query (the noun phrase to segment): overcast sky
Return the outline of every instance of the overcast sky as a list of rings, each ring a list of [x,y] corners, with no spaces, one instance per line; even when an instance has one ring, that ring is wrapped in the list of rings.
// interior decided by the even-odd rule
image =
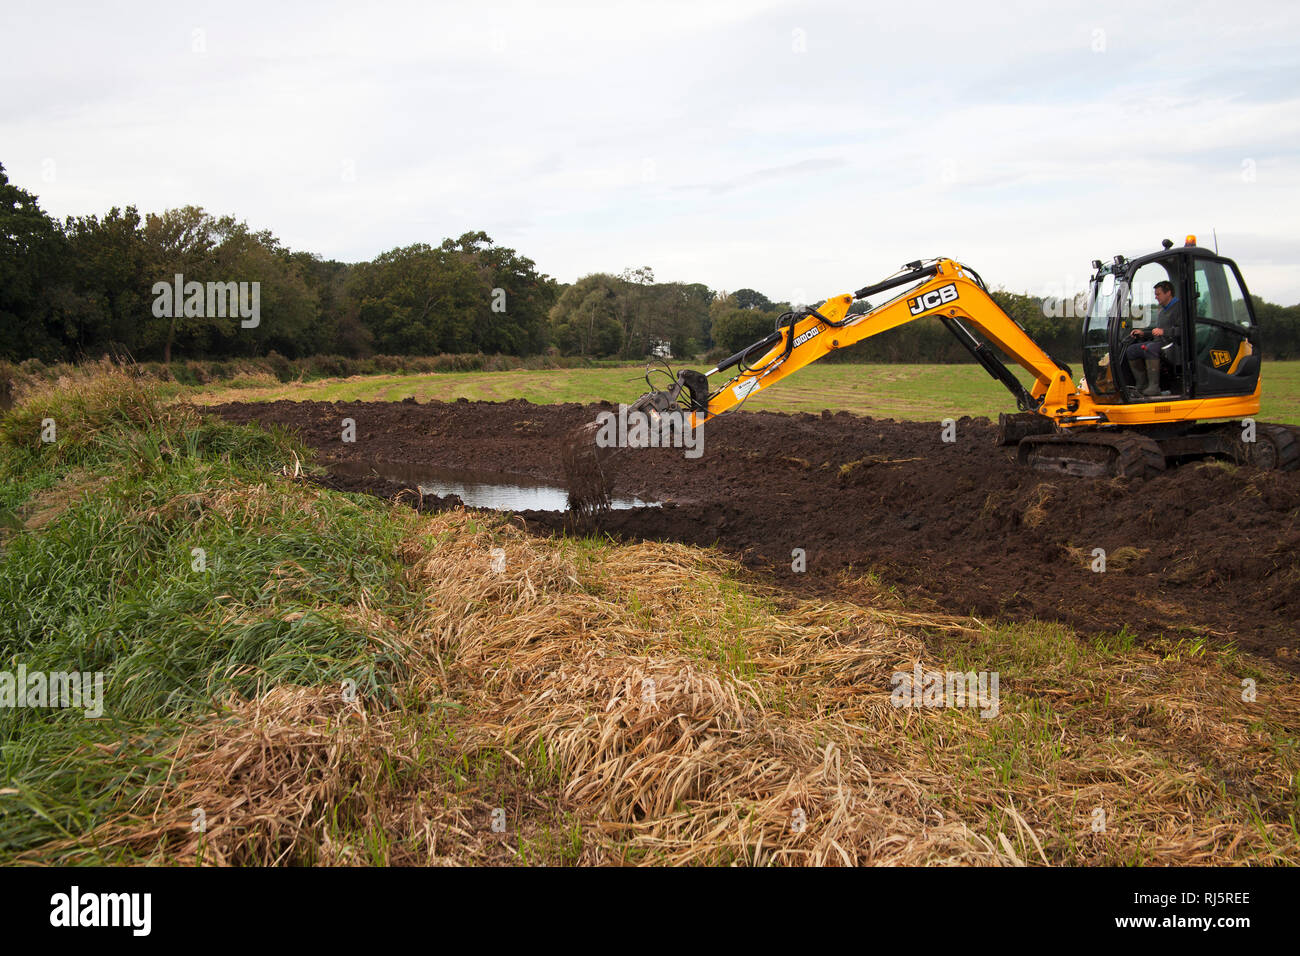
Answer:
[[[272,231],[287,245],[354,262],[397,246],[483,230],[561,280],[648,264],[660,280],[700,281],[719,289],[757,288],[776,300],[817,300],[882,278],[907,260],[945,255],[968,261],[992,285],[1041,294],[1084,286],[1091,259],[1149,251],[1192,232],[1238,260],[1254,293],[1289,305],[1300,299],[1300,6],[1287,2],[1029,3],[974,4],[829,2],[477,3],[69,3],[2,0],[0,21],[0,163],[56,217],[134,203],[144,212],[192,203]]]

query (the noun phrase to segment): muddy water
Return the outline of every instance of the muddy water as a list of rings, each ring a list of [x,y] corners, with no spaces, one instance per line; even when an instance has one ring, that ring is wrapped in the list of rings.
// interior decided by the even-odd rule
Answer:
[[[333,462],[327,467],[335,473],[353,477],[377,476],[386,480],[419,488],[423,495],[458,496],[467,507],[507,511],[565,511],[568,503],[568,494],[564,488],[528,476],[506,473],[395,463],[369,463]],[[613,497],[611,504],[612,509],[624,510],[659,506],[658,502],[643,500],[637,497]]]

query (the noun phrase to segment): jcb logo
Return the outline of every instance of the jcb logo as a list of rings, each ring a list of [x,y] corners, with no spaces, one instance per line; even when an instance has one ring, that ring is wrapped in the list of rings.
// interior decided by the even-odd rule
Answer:
[[[821,326],[815,326],[794,338],[793,347],[798,347],[821,333]]]
[[[929,310],[937,308],[958,298],[958,292],[954,283],[945,286],[908,300],[909,307],[911,314],[916,315]]]
[[[1230,364],[1232,357],[1230,351],[1215,349],[1210,352],[1212,362],[1215,368],[1219,368]]]

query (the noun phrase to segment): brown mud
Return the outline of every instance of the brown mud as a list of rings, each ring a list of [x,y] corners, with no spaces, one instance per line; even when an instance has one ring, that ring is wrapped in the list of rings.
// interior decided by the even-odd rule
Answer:
[[[1001,621],[1058,620],[1085,634],[1127,632],[1144,641],[1202,637],[1215,646],[1229,643],[1300,670],[1300,475],[1209,463],[1191,464],[1145,481],[1059,477],[1022,468],[1011,450],[994,445],[994,426],[984,419],[960,419],[955,443],[941,442],[941,425],[854,416],[739,412],[718,419],[705,428],[703,457],[687,460],[680,448],[621,451],[614,491],[664,503],[660,507],[608,512],[581,518],[581,528],[620,536],[720,546],[795,592],[851,593],[868,573],[920,610],[936,609]],[[564,437],[612,405],[415,402],[399,403],[277,403],[221,406],[211,410],[233,421],[273,423],[290,428],[319,451],[322,464],[387,462],[494,471],[562,483]],[[391,481],[330,475],[331,486],[394,497],[403,487]],[[554,512],[523,512],[529,527],[544,532],[573,528],[575,516]],[[340,441],[345,417],[356,421],[356,442]],[[792,571],[795,548],[804,550],[806,571]],[[425,498],[425,508],[454,507],[455,500]],[[1106,571],[1094,572],[1095,549],[1105,550]]]
[[[616,468],[619,449],[598,447],[596,439],[599,429],[595,423],[589,422],[569,431],[562,439],[560,460],[564,486],[567,491],[568,509],[579,518],[592,518],[609,511],[617,475]]]

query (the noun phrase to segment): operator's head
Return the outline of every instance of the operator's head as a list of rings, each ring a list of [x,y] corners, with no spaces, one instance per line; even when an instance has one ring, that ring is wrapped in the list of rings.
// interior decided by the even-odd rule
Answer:
[[[1173,298],[1173,289],[1172,284],[1168,281],[1160,281],[1154,286],[1155,296],[1159,304],[1162,308],[1168,305]]]

